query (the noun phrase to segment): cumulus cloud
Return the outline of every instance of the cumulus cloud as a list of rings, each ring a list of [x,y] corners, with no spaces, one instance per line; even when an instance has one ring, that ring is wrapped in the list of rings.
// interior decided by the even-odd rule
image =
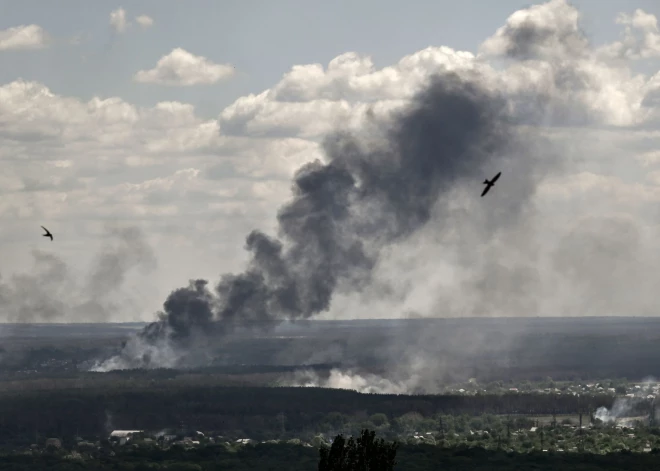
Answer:
[[[636,60],[656,57],[660,57],[660,32],[655,15],[646,12],[640,9],[636,9],[632,14],[624,13],[619,14],[616,20],[617,24],[624,25],[624,30],[621,35],[621,39],[600,49],[599,52],[607,57],[616,58],[623,58]]]
[[[121,7],[110,13],[109,25],[118,33],[122,33],[126,31],[129,25],[129,23],[126,17],[126,11]]]
[[[154,24],[154,20],[150,17],[146,15],[140,15],[135,18],[135,21],[142,27],[146,29],[146,28],[150,27]]]
[[[0,31],[0,50],[32,50],[45,48],[49,42],[49,36],[43,28],[34,24],[29,25],[24,25],[13,27]]]
[[[579,12],[565,0],[552,0],[548,2],[515,12],[508,18],[505,25],[497,30],[495,34],[481,44],[481,51],[486,54],[525,60],[557,58],[565,59],[578,58],[584,56],[589,46],[587,40],[578,28]]]
[[[153,69],[138,71],[134,77],[135,82],[177,86],[188,86],[204,84],[213,84],[234,74],[234,68],[227,64],[216,64],[202,56],[196,56],[181,48],[175,48],[169,54],[162,57]]]

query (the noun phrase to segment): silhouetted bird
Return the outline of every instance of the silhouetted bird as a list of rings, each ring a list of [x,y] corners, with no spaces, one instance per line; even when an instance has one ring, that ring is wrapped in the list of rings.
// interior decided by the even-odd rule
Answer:
[[[487,185],[483,192],[482,191],[481,197],[482,197],[486,194],[499,178],[501,176],[501,172],[500,172],[491,180],[486,179],[483,183],[483,184]]]
[[[42,235],[45,237],[50,237],[51,241],[53,241],[53,235],[43,226],[41,226],[46,232],[47,233]]]

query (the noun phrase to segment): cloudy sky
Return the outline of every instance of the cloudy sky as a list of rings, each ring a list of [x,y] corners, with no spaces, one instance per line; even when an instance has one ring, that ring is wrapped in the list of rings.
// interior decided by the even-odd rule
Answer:
[[[215,280],[224,272],[240,270],[246,258],[243,250],[245,235],[254,227],[273,233],[277,209],[289,196],[292,173],[302,164],[320,157],[319,141],[339,125],[360,129],[368,103],[375,114],[384,114],[412,96],[432,74],[454,69],[459,74],[479,73],[486,87],[502,92],[514,103],[537,103],[544,117],[533,121],[567,158],[563,174],[540,182],[533,200],[542,218],[534,228],[543,234],[550,226],[557,234],[538,238],[547,256],[543,264],[575,281],[590,277],[581,295],[594,296],[606,291],[616,307],[602,314],[655,314],[652,260],[660,246],[654,239],[660,214],[660,74],[659,4],[654,0],[599,0],[551,1],[533,6],[514,0],[334,2],[244,0],[240,2],[139,0],[124,4],[78,0],[4,2],[0,22],[0,275],[0,318],[14,320],[149,320],[171,290],[198,276]],[[449,264],[439,271],[427,254],[434,247],[417,244],[392,256],[405,270],[383,267],[383,276],[406,278],[408,296],[395,307],[373,305],[365,315],[364,302],[342,302],[330,315],[390,317],[413,311],[423,315],[441,315],[438,286],[450,286],[455,277]],[[41,237],[41,224],[53,231],[55,242]],[[645,299],[626,313],[621,310],[640,297]]]

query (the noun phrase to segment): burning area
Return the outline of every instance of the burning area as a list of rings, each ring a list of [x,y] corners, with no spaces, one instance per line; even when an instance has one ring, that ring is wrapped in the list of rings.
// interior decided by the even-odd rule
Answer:
[[[398,110],[387,123],[371,123],[359,133],[339,131],[326,138],[323,145],[327,162],[311,162],[298,170],[293,183],[293,199],[278,212],[279,233],[277,239],[255,230],[246,237],[246,248],[252,255],[245,273],[224,275],[211,289],[207,280],[195,280],[170,294],[158,319],[128,341],[119,355],[101,362],[93,368],[98,371],[122,368],[177,367],[201,362],[208,344],[239,328],[286,319],[304,319],[329,309],[334,292],[359,291],[370,282],[373,271],[384,248],[409,237],[440,213],[451,212],[449,193],[465,190],[495,169],[510,166],[525,151],[524,137],[515,131],[504,98],[474,82],[450,73],[435,76],[404,110]],[[505,193],[500,209],[489,215],[483,212],[485,238],[491,237],[503,226],[510,225],[525,208],[539,175],[533,158],[526,158],[525,165],[517,165],[515,180],[518,191]]]

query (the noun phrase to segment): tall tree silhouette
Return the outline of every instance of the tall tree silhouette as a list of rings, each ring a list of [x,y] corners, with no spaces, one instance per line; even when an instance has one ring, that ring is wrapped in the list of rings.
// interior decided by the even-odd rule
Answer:
[[[396,464],[395,458],[398,447],[396,442],[389,443],[382,439],[375,439],[375,431],[363,429],[359,438],[355,439],[351,437],[348,441],[342,435],[338,435],[334,440],[330,448],[323,447],[319,450],[320,456],[318,471],[393,471]]]

